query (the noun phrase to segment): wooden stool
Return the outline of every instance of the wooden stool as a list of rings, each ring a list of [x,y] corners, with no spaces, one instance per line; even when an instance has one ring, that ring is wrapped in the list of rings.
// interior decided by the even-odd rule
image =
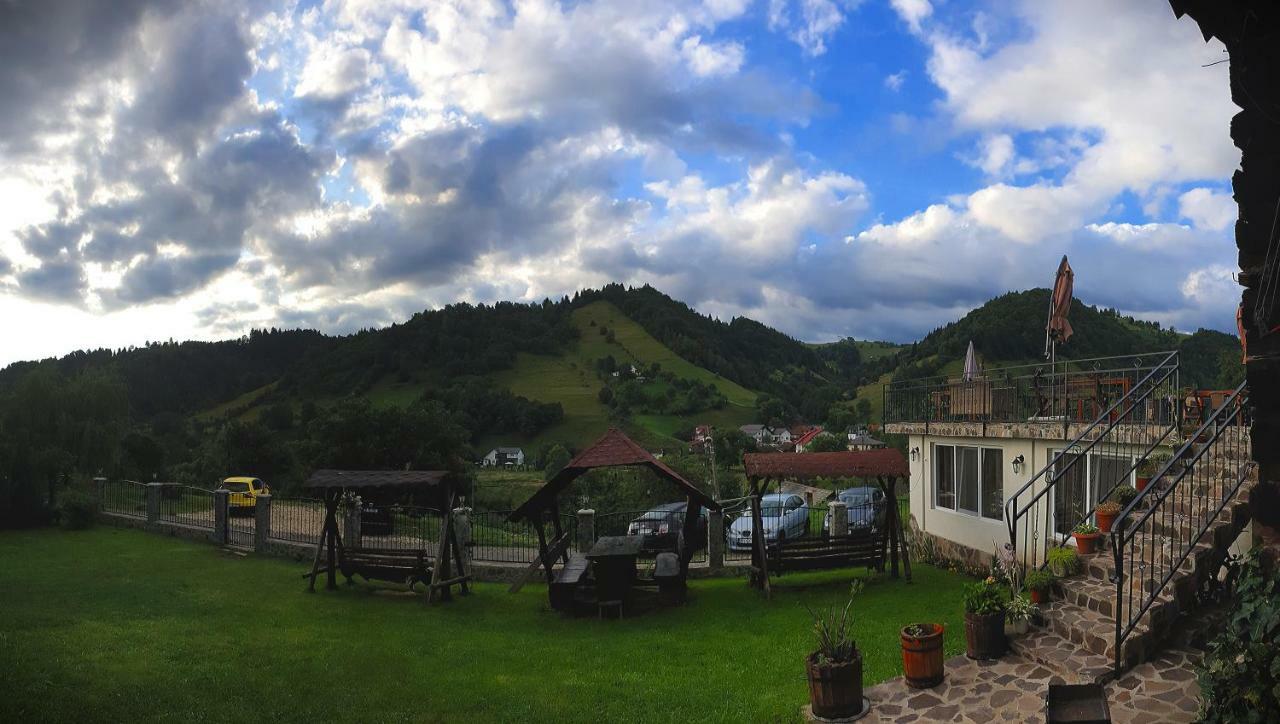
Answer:
[[[598,614],[601,619],[605,619],[605,611],[609,609],[615,609],[617,613],[617,619],[623,619],[623,602],[620,600],[607,600],[598,602]]]

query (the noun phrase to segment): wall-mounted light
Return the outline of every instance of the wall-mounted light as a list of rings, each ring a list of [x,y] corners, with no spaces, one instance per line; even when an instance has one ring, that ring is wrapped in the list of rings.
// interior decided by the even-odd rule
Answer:
[[[919,447],[913,447],[910,451],[910,455],[912,462],[918,461],[920,454]]]
[[[1025,465],[1025,460],[1024,455],[1020,454],[1012,460],[1012,467],[1015,475],[1021,474]]]

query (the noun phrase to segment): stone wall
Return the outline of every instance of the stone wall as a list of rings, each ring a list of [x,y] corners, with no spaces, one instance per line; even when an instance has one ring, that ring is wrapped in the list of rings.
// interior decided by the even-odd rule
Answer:
[[[994,563],[993,551],[981,551],[926,532],[920,529],[913,514],[908,520],[908,529],[906,533],[906,540],[912,561],[926,563],[950,570],[963,572],[975,576],[984,577],[990,574]]]

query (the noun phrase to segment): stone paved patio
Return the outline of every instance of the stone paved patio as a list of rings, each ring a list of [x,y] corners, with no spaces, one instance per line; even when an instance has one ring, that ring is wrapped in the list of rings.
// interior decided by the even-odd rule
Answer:
[[[872,703],[871,712],[861,722],[963,722],[977,724],[991,724],[995,722],[1044,722],[1044,696],[1050,683],[1062,683],[1063,679],[1049,667],[1015,652],[995,662],[975,662],[962,655],[946,661],[946,678],[942,684],[930,690],[912,690],[899,678],[868,688],[865,693]],[[1133,669],[1106,685],[1112,720],[1117,724],[1139,724],[1193,722],[1197,711],[1199,690],[1192,667],[1200,653],[1185,649],[1170,649],[1156,658]]]

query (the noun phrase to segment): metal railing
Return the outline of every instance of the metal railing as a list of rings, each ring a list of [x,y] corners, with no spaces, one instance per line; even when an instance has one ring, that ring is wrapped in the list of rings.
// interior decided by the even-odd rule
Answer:
[[[141,518],[146,518],[147,512],[147,485],[132,481],[122,480],[120,481],[106,481],[103,485],[101,505],[103,510],[110,513]]]
[[[531,563],[538,559],[539,552],[537,532],[533,524],[526,520],[513,523],[506,519],[512,511],[472,511],[470,515],[470,528],[471,558],[478,561],[518,563]],[[569,514],[561,514],[561,531],[569,533],[569,550],[577,550],[577,516]],[[547,520],[544,528],[549,544],[555,537],[553,523]]]
[[[276,540],[314,545],[318,543],[323,525],[325,510],[323,500],[304,498],[281,498],[273,496],[270,508],[269,538]]]
[[[1179,370],[1178,355],[1174,352],[1146,371],[1123,395],[1101,410],[1094,420],[1053,455],[1049,463],[1005,500],[1004,513],[1012,547],[1025,565],[1038,568],[1045,565],[1049,548],[1064,543],[1077,526],[1090,520],[1097,504],[1110,499],[1118,486],[1136,483],[1138,469],[1151,454],[1172,439],[1177,430],[1180,409],[1176,394]]]
[[[1245,482],[1251,466],[1248,409],[1249,394],[1243,382],[1226,401],[1212,413],[1152,478],[1150,484],[1116,516],[1111,539],[1116,587],[1115,626],[1115,665],[1118,672],[1122,665],[1122,646],[1166,589]]]
[[[686,517],[685,512],[656,509],[623,511],[596,515],[595,530],[597,538],[604,536],[640,536],[642,540],[641,558],[654,558],[658,553],[667,552],[678,553]],[[707,562],[708,557],[709,529],[707,512],[703,509],[697,531],[698,539],[690,562],[697,563]]]
[[[159,519],[164,522],[210,529],[214,529],[215,517],[213,491],[185,485],[165,483],[160,491]]]
[[[1172,355],[1176,367],[1177,352],[1159,352],[1147,354],[1068,360],[987,369],[971,382],[955,377],[931,377],[891,382],[883,387],[884,423],[978,422],[1060,422],[1065,424],[1095,421],[1117,401],[1129,395],[1140,382],[1154,372],[1166,367]],[[1168,409],[1152,408],[1151,415],[1172,414],[1172,406]]]

